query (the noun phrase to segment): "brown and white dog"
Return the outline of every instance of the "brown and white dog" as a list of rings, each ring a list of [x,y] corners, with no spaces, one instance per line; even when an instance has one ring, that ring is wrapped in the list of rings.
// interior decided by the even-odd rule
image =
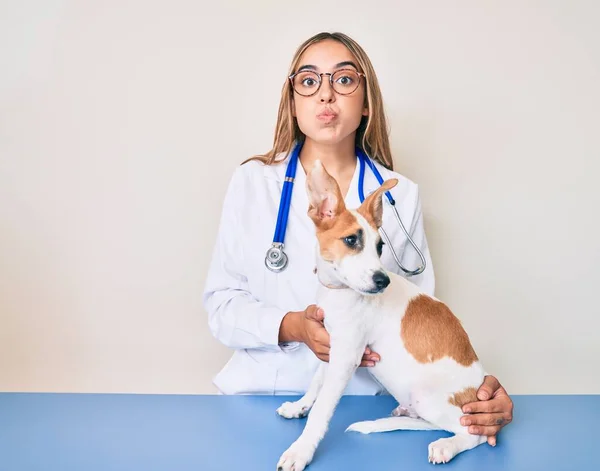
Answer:
[[[347,210],[337,183],[317,160],[307,177],[307,190],[310,202],[309,215],[315,224],[318,242],[317,273],[320,283],[316,302],[325,312],[325,326],[330,336],[330,360],[320,365],[305,395],[298,401],[284,403],[276,412],[285,418],[308,417],[303,433],[282,455],[277,466],[278,471],[301,471],[312,459],[318,445],[324,436],[333,413],[367,346],[380,354],[382,360],[368,370],[400,404],[390,417],[352,424],[347,430],[365,433],[399,430],[446,430],[456,435],[435,441],[428,446],[429,462],[446,463],[458,454],[486,442],[486,437],[470,434],[460,422],[462,404],[476,401],[476,391],[483,381],[485,372],[460,322],[443,302],[423,293],[417,286],[401,276],[385,271],[380,260],[382,244],[378,230],[382,219],[382,194],[397,185],[397,179],[389,180],[367,198],[357,210]]]

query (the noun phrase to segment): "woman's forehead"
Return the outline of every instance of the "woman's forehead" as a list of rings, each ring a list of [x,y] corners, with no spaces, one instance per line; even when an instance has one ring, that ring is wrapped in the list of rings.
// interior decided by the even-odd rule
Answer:
[[[330,70],[338,67],[339,65],[346,66],[348,62],[356,65],[356,60],[352,53],[340,42],[332,40],[326,40],[314,44],[308,47],[299,58],[298,68],[305,66],[314,66],[315,69]]]

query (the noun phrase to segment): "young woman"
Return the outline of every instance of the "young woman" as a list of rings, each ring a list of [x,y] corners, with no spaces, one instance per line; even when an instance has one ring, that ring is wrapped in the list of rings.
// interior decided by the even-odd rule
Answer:
[[[348,208],[360,206],[358,148],[371,158],[384,179],[397,178],[399,183],[391,192],[404,225],[426,262],[425,271],[410,278],[429,294],[434,295],[434,273],[426,239],[417,184],[394,171],[378,80],[368,57],[357,43],[343,33],[321,33],[307,40],[296,51],[281,97],[273,149],[266,154],[251,159],[236,169],[226,193],[218,235],[204,293],[204,304],[208,313],[210,330],[219,341],[234,350],[232,358],[213,381],[223,394],[304,394],[320,361],[328,361],[329,337],[322,323],[325,313],[314,305],[317,283],[314,271],[316,240],[313,223],[307,215],[308,201],[305,186],[306,172],[318,158],[339,184]],[[473,414],[461,419],[473,434],[487,434],[489,444],[495,444],[496,433],[512,419],[512,402],[495,377],[487,376],[478,393],[480,401],[464,406]],[[292,188],[283,249],[289,261],[283,271],[272,271],[266,267],[265,254],[273,241],[283,187],[289,162],[297,145],[300,150]],[[386,269],[407,276],[393,257],[392,248],[407,271],[421,266],[421,257],[408,240],[389,207],[384,207],[383,226],[391,243],[384,245],[381,257]],[[379,354],[366,349],[361,365],[346,389],[346,394],[383,394],[387,392],[367,372],[379,359]],[[374,174],[368,167],[364,174],[364,196],[380,186]]]

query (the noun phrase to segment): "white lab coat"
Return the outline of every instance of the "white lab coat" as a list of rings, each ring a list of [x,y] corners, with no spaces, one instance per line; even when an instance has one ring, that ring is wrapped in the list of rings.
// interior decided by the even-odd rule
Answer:
[[[277,274],[265,268],[264,257],[272,242],[289,154],[284,162],[268,166],[254,160],[235,169],[225,196],[220,224],[203,296],[210,331],[220,342],[234,350],[231,359],[214,379],[214,383],[222,394],[301,394],[305,392],[320,361],[304,343],[277,344],[282,317],[289,311],[300,311],[316,301],[317,279],[313,271],[315,266],[316,240],[314,224],[307,214],[308,200],[305,186],[306,176],[302,166],[298,165],[285,238],[285,250],[289,258],[288,268]],[[430,294],[434,294],[434,273],[423,225],[423,219],[417,185],[405,177],[376,163],[384,179],[395,177],[400,181],[391,191],[405,227],[426,257],[427,267],[423,273],[410,279]],[[384,204],[383,225],[405,267],[412,270],[420,264],[420,258],[403,233],[389,205]],[[365,368],[359,368],[346,388],[345,394],[375,395],[387,393]],[[360,204],[358,189],[359,161],[345,199],[347,208],[357,208]],[[371,170],[366,168],[364,190],[365,197],[379,186]],[[389,271],[402,273],[384,244],[382,262]]]

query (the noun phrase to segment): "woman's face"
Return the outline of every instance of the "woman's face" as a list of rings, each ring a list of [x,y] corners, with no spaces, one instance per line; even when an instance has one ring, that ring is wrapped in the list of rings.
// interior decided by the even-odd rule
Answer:
[[[312,72],[318,74],[339,72],[334,77],[335,87],[343,93],[352,92],[346,95],[337,94],[331,86],[328,75],[322,75],[319,89],[312,96],[303,96],[296,92],[293,93],[292,113],[297,119],[300,130],[310,139],[322,144],[335,145],[349,138],[354,142],[354,136],[363,116],[368,116],[368,110],[365,105],[365,84],[364,77],[359,77],[354,74],[359,71],[356,59],[342,43],[334,40],[325,40],[310,46],[301,56],[296,73],[301,72],[294,79],[294,87],[299,88],[305,95],[314,92],[318,86],[315,75],[308,75],[303,72]],[[360,85],[354,90],[357,79],[360,79]]]

